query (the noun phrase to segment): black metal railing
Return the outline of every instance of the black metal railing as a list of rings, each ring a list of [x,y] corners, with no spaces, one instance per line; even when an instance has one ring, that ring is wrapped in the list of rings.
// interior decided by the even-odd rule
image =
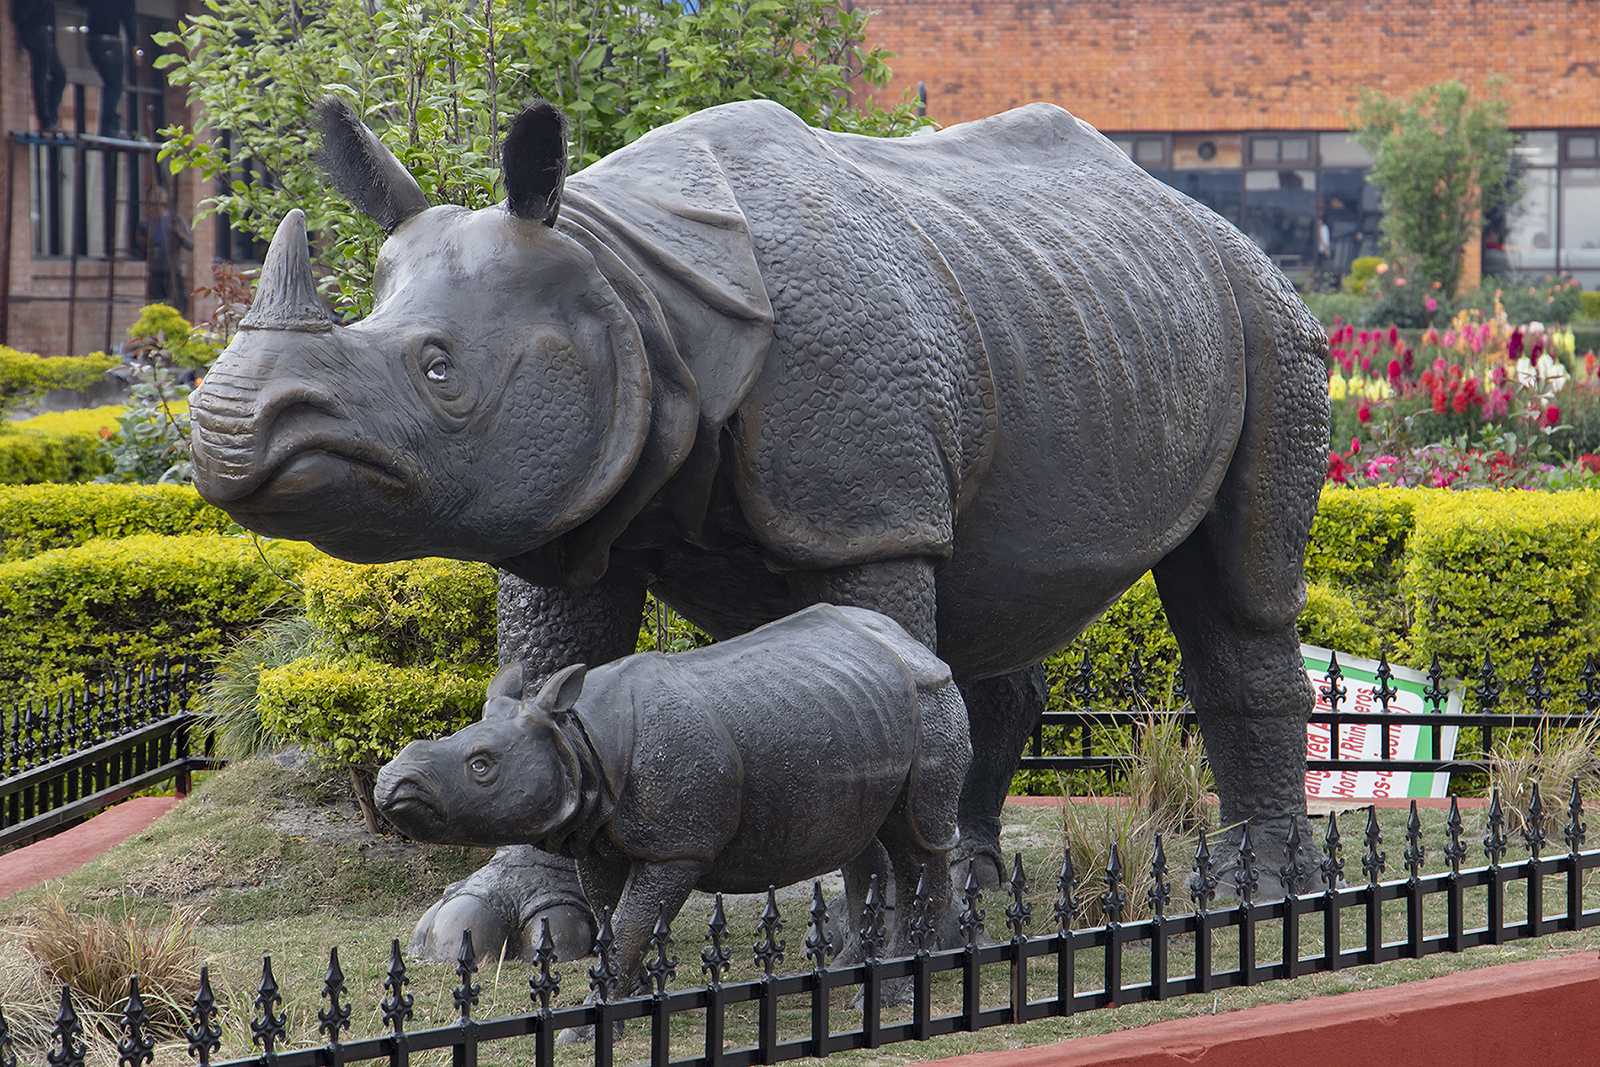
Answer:
[[[1375,811],[1369,809],[1360,851],[1361,884],[1344,885],[1345,858],[1336,816],[1330,816],[1320,848],[1291,840],[1281,899],[1257,900],[1259,874],[1247,824],[1238,830],[1233,883],[1225,888],[1202,832],[1188,879],[1175,885],[1158,835],[1151,853],[1145,918],[1124,922],[1132,894],[1115,848],[1095,884],[1081,883],[1068,853],[1053,878],[1055,897],[1039,931],[1020,854],[1006,890],[1005,938],[989,942],[981,893],[969,873],[959,897],[962,946],[937,951],[930,944],[937,924],[922,884],[914,895],[913,954],[884,959],[884,910],[874,884],[858,929],[864,962],[833,968],[829,960],[837,948],[819,883],[814,889],[803,948],[810,970],[781,976],[784,924],[770,890],[754,950],[754,980],[722,981],[731,953],[719,895],[701,952],[706,985],[672,990],[678,964],[667,914],[659,917],[640,976],[644,994],[619,998],[609,916],[602,912],[586,1004],[553,1007],[562,980],[546,926],[527,983],[530,1012],[479,1020],[478,962],[468,933],[462,939],[453,998],[458,1017],[449,1024],[408,1031],[414,1004],[398,940],[393,943],[379,1010],[388,1033],[348,1041],[353,1008],[335,947],[322,991],[317,1045],[291,1049],[285,997],[266,956],[249,1030],[258,1051],[216,1067],[302,1067],[384,1061],[401,1066],[423,1051],[450,1048],[454,1065],[476,1065],[481,1046],[515,1040],[524,1044],[493,1050],[542,1067],[554,1064],[555,1037],[564,1028],[591,1027],[595,1067],[612,1067],[617,1049],[616,1023],[641,1019],[649,1029],[649,1062],[656,1067],[748,1067],[1229,988],[1595,927],[1600,911],[1584,909],[1585,873],[1600,865],[1600,850],[1587,850],[1583,801],[1575,782],[1566,808],[1565,851],[1546,856],[1546,810],[1535,786],[1521,835],[1510,832],[1496,795],[1487,812],[1482,846],[1488,865],[1467,869],[1463,822],[1453,802],[1446,828],[1448,870],[1425,874],[1423,834],[1413,801],[1402,858],[1405,878],[1380,881],[1388,863]],[[223,1039],[209,973],[203,967],[184,1033],[175,1035],[200,1065],[211,1065]],[[120,1021],[122,1064],[150,1063],[154,1043],[135,977]],[[51,1064],[83,1064],[85,1035],[66,988],[47,1056]],[[728,1049],[727,1011],[738,1004],[755,1004],[755,1043]],[[860,989],[860,1025],[837,1026],[834,992]],[[879,994],[908,986],[911,1004],[886,1021]],[[1086,901],[1100,886],[1101,925],[1079,928]],[[780,1018],[779,998],[802,998],[810,1016],[790,1010]],[[1528,858],[1507,862],[1511,837],[1521,836]],[[1171,915],[1174,890],[1187,891],[1191,910]],[[704,1039],[690,1042],[674,1024],[685,1017]],[[1216,907],[1218,888],[1237,892],[1238,902]],[[940,1005],[960,1010],[935,1012],[934,981],[943,974]],[[6,1062],[7,1030],[0,1014],[0,1062]]]
[[[1309,771],[1483,772],[1490,766],[1498,731],[1529,728],[1569,729],[1594,722],[1600,714],[1600,667],[1592,653],[1575,679],[1553,679],[1537,653],[1525,678],[1503,678],[1489,653],[1471,681],[1455,682],[1446,677],[1436,654],[1425,676],[1423,713],[1410,713],[1393,706],[1397,693],[1389,684],[1394,676],[1385,656],[1379,660],[1373,704],[1366,711],[1345,707],[1348,689],[1336,653],[1316,689],[1321,699],[1310,721],[1328,726],[1331,739],[1329,758],[1308,760]],[[1097,673],[1090,654],[1056,683],[1052,710],[1045,713],[1018,767],[1024,771],[1088,772],[1104,776],[1109,786],[1128,761],[1127,755],[1097,750],[1096,733],[1107,728],[1141,730],[1154,715],[1181,721],[1187,731],[1198,731],[1198,719],[1185,701],[1181,664],[1171,671],[1171,684],[1156,682],[1136,646],[1123,666],[1109,676]],[[1354,725],[1377,725],[1380,729],[1379,759],[1341,758],[1340,731]],[[1428,741],[1429,756],[1419,758],[1391,757],[1393,732],[1407,725],[1419,725]],[[1448,711],[1450,692],[1459,687],[1470,699],[1471,710]],[[1445,730],[1471,731],[1457,734],[1456,754],[1446,759],[1441,749]],[[1178,710],[1152,712],[1152,706]]]
[[[106,681],[41,702],[31,702],[0,714],[0,850],[49,835],[137,792],[175,779],[179,793],[188,792],[191,772],[214,765],[205,751],[192,752],[194,715],[189,709],[191,698],[204,679],[199,668],[188,660],[129,670]]]

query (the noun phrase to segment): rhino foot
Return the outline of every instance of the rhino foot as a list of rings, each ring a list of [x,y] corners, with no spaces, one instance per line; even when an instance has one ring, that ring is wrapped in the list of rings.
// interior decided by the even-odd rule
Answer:
[[[1257,819],[1251,821],[1251,841],[1255,855],[1251,866],[1256,877],[1251,900],[1262,903],[1284,899],[1287,895],[1287,880],[1283,871],[1288,865],[1290,816],[1271,819]],[[1237,901],[1243,896],[1240,891],[1241,873],[1239,853],[1241,832],[1235,828],[1223,831],[1221,841],[1214,847],[1212,870],[1217,880],[1216,892],[1218,900]],[[1299,863],[1303,872],[1298,889],[1300,895],[1320,892],[1326,887],[1320,864],[1322,857],[1306,815],[1297,815],[1300,825]]]
[[[475,953],[480,957],[503,955],[531,963],[540,943],[543,925],[547,923],[558,960],[578,959],[590,953],[596,930],[571,862],[524,845],[501,847],[490,862],[466,879],[448,886],[441,900],[432,905],[415,926],[408,954],[435,963],[454,963],[460,950],[463,931],[470,930]]]

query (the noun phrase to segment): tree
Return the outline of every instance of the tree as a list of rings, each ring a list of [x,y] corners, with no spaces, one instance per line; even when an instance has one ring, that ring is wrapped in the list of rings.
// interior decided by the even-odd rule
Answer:
[[[1453,80],[1421,89],[1407,101],[1363,88],[1351,124],[1356,140],[1375,157],[1369,181],[1383,189],[1382,232],[1391,253],[1415,260],[1417,270],[1426,280],[1439,282],[1446,293],[1455,293],[1461,275],[1463,247],[1478,239],[1483,217],[1520,199],[1520,187],[1508,180],[1517,136],[1506,129],[1509,106],[1493,83],[1486,99],[1474,102],[1467,87]]]
[[[692,12],[677,0],[436,0],[425,5],[414,0],[207,0],[206,9],[156,40],[171,50],[157,60],[173,84],[187,86],[198,126],[167,130],[163,158],[176,170],[191,167],[228,185],[204,207],[257,236],[268,237],[289,207],[305,208],[311,230],[322,232],[314,253],[325,290],[359,313],[370,299],[370,270],[382,232],[325,188],[313,164],[312,106],[329,93],[346,98],[417,178],[432,202],[481,207],[497,200],[500,132],[535,94],[559,104],[571,119],[574,170],[671,121],[712,104],[752,98],[772,98],[816,126],[872,134],[906,134],[919,124],[909,99],[890,109],[848,107],[844,95],[853,77],[879,88],[888,82],[887,52],[864,46],[866,11],[846,8],[841,0],[707,0]]]

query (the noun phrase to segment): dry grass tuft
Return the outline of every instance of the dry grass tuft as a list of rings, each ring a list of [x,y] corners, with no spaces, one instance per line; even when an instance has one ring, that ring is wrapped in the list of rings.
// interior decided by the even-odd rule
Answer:
[[[190,905],[172,904],[165,915],[143,921],[124,907],[121,916],[113,916],[102,906],[90,915],[72,911],[58,891],[46,895],[21,931],[21,942],[42,967],[48,980],[72,987],[80,1013],[117,1019],[126,1007],[130,976],[139,975],[141,997],[157,1031],[176,1032],[186,1025],[184,1007],[199,983],[199,955],[194,938],[202,910]],[[58,993],[48,998],[52,1025]]]
[[[1152,865],[1155,858],[1155,835],[1160,834],[1167,861],[1169,885],[1182,886],[1186,880],[1172,876],[1175,855],[1180,872],[1187,862],[1187,842],[1209,819],[1208,804],[1215,787],[1199,738],[1188,736],[1178,715],[1150,710],[1120,754],[1126,765],[1127,804],[1064,804],[1062,832],[1080,887],[1080,925],[1099,925],[1107,917],[1101,898],[1106,889],[1106,870],[1115,844],[1121,869],[1122,921],[1135,921],[1151,914]]]
[[[1600,721],[1591,721],[1572,729],[1558,729],[1541,722],[1532,738],[1503,735],[1496,743],[1489,772],[1490,787],[1499,791],[1501,805],[1506,815],[1508,832],[1514,835],[1524,834],[1528,826],[1527,813],[1535,783],[1539,783],[1547,841],[1560,842],[1568,818],[1567,807],[1574,779],[1585,797],[1593,797],[1600,784]]]

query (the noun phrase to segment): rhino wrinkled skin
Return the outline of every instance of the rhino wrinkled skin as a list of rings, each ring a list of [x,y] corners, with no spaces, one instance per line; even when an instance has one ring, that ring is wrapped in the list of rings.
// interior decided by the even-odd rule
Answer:
[[[646,588],[718,638],[742,633],[812,603],[850,604],[886,612],[949,664],[966,699],[974,755],[960,801],[961,849],[999,872],[998,813],[1018,755],[1043,705],[1042,658],[1067,643],[1147,570],[1152,570],[1180,647],[1227,823],[1251,818],[1264,874],[1280,867],[1291,822],[1303,819],[1304,726],[1312,704],[1293,623],[1304,599],[1303,555],[1324,474],[1328,410],[1323,333],[1276,267],[1232,225],[1141,171],[1101,135],[1056,106],[1037,104],[921,137],[878,139],[816,131],[771,102],[715,107],[659,129],[567,180],[560,117],[546,105],[524,112],[505,139],[507,203],[478,211],[428,205],[413,180],[348,112],[325,104],[324,154],[342,191],[392,232],[377,261],[373,313],[351,326],[331,326],[314,294],[298,211],[279,228],[250,318],[193,398],[196,486],[245,526],[364,562],[443,554],[501,566],[500,658],[543,678],[569,662],[605,663],[631,651]],[[456,923],[511,936],[538,909],[504,903],[500,875],[528,857],[510,848],[418,924],[446,951]]]
[[[380,811],[403,832],[422,840],[483,845],[532,844],[575,859],[587,900],[611,910],[616,940],[612,959],[620,975],[635,976],[658,918],[672,921],[692,890],[753,894],[843,869],[853,914],[859,911],[873,876],[910,898],[924,869],[944,870],[957,837],[956,802],[970,756],[965,708],[947,667],[891,620],[875,612],[821,604],[708,648],[671,654],[643,653],[590,670],[569,666],[524,700],[521,664],[512,665],[492,684],[484,718],[443,740],[413,742],[379,773],[375,795]],[[892,948],[912,952],[913,907],[898,908]],[[930,883],[933,915],[949,906],[949,878]]]

